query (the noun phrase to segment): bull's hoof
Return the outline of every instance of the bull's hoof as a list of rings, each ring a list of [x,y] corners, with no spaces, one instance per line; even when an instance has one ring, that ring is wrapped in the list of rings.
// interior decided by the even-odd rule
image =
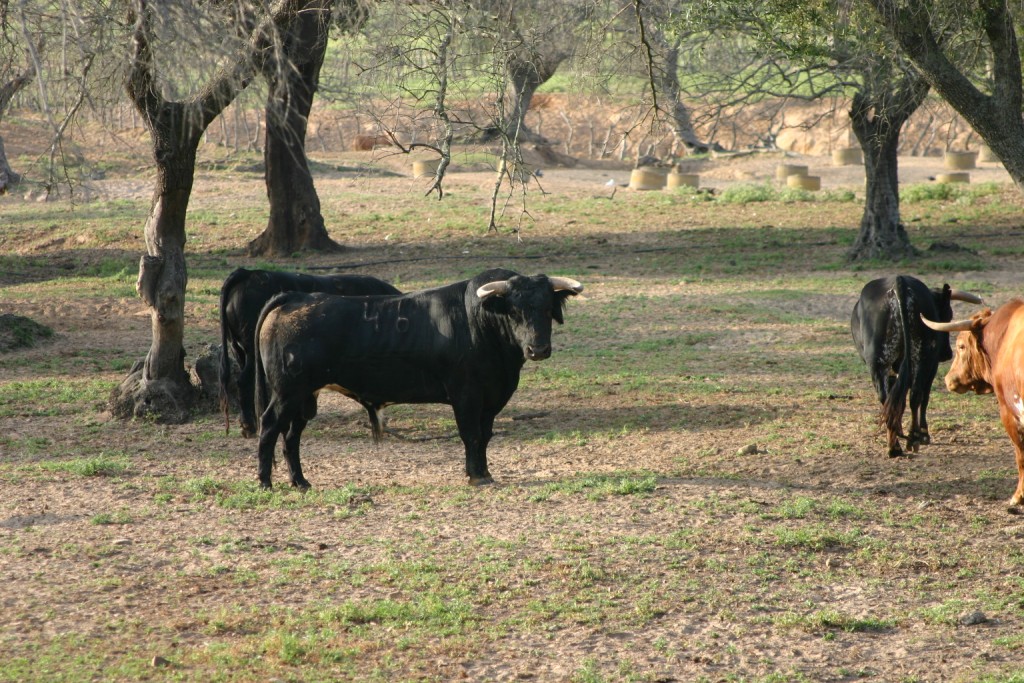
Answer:
[[[481,477],[471,476],[469,479],[469,485],[474,486],[478,486],[489,485],[494,484],[494,479],[490,475],[480,476]]]
[[[296,489],[303,493],[307,491],[311,488],[311,484],[303,478],[296,480],[292,480],[291,486]]]
[[[903,457],[905,454],[901,447],[897,445],[889,449],[888,453],[888,457],[893,458]]]
[[[930,435],[926,432],[921,432],[918,437],[918,443],[922,445],[930,445]]]
[[[1022,514],[1021,506],[1024,506],[1024,494],[1019,494],[1015,493],[1008,501],[1009,508],[1008,511],[1012,514]]]
[[[256,436],[256,429],[248,425],[242,424],[240,428],[241,433],[244,438],[251,438]]]
[[[271,481],[267,480],[259,480],[259,489],[266,491],[272,490],[272,485]]]

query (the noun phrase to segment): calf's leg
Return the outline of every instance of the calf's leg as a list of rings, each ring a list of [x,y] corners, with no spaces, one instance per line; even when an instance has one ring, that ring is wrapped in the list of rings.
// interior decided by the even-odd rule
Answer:
[[[260,419],[260,427],[258,443],[258,479],[262,489],[272,489],[272,472],[275,447],[279,437],[291,421],[278,407],[279,401],[272,399]]]
[[[240,407],[240,426],[243,437],[249,437],[256,435],[257,431],[255,408],[255,369],[251,354],[242,353],[238,355],[242,363],[237,383]]]
[[[876,395],[881,405],[884,406],[895,378],[890,372],[888,365],[872,367],[872,380],[876,391]],[[900,457],[904,454],[898,438],[901,434],[886,427],[888,457]],[[881,417],[882,422],[885,427],[885,415],[883,410]]]
[[[938,362],[922,362],[922,366],[919,371],[911,388],[910,395],[911,419],[912,423],[907,445],[910,450],[917,453],[919,445],[928,445],[930,441],[930,435],[928,429],[926,413],[930,396],[930,392],[938,367]]]
[[[289,428],[284,437],[284,449],[285,459],[288,465],[291,485],[302,491],[308,490],[311,486],[303,476],[299,454],[299,450],[301,434],[308,421],[303,418],[298,416],[292,420]]]

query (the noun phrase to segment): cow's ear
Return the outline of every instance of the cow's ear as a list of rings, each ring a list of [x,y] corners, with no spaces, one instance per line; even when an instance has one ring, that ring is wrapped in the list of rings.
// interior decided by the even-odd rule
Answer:
[[[563,316],[566,300],[571,296],[575,296],[577,292],[570,290],[561,290],[555,292],[554,305],[552,311],[552,319],[556,321],[559,324],[564,324],[564,314]]]
[[[510,304],[505,296],[492,295],[482,300],[481,304],[483,308],[489,312],[499,314],[507,314],[510,310]]]

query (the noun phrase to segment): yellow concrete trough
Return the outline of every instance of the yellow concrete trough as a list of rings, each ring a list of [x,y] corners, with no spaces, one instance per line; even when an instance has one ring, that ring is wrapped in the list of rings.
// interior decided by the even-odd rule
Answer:
[[[414,161],[412,165],[413,177],[418,178],[427,177],[436,175],[436,172],[440,163],[440,159],[433,159],[431,160],[426,160]]]
[[[670,189],[682,187],[686,187],[699,188],[699,174],[686,174],[673,172],[668,174],[666,178],[666,187]]]
[[[944,164],[945,168],[956,171],[972,169],[976,167],[977,152],[959,152],[947,151],[944,155]]]
[[[855,165],[859,165],[863,164],[863,153],[860,147],[848,147],[833,150],[832,155],[832,162],[834,166]]]
[[[654,169],[646,168],[638,168],[632,170],[629,184],[629,188],[635,190],[660,190],[666,186],[667,179],[665,173]]]
[[[821,184],[821,179],[819,176],[797,175],[789,175],[786,180],[788,188],[810,191],[816,191],[820,190]]]
[[[795,175],[806,176],[808,173],[808,167],[805,165],[781,164],[776,167],[776,179],[782,181],[786,181],[788,177]]]

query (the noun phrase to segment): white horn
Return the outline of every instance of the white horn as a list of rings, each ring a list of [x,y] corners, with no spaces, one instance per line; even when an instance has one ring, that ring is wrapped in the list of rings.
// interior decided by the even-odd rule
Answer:
[[[926,326],[936,331],[943,332],[949,332],[969,330],[972,327],[973,319],[967,319],[945,323],[932,321],[926,318],[921,314],[921,320]]]
[[[476,294],[481,299],[485,299],[491,296],[503,296],[509,292],[511,286],[508,280],[493,281],[478,288]]]
[[[951,290],[950,295],[951,300],[957,300],[980,305],[985,303],[981,297],[968,292],[957,290]]]
[[[576,294],[578,294],[582,292],[584,288],[581,283],[573,279],[565,277],[548,277],[555,291],[569,290]]]

